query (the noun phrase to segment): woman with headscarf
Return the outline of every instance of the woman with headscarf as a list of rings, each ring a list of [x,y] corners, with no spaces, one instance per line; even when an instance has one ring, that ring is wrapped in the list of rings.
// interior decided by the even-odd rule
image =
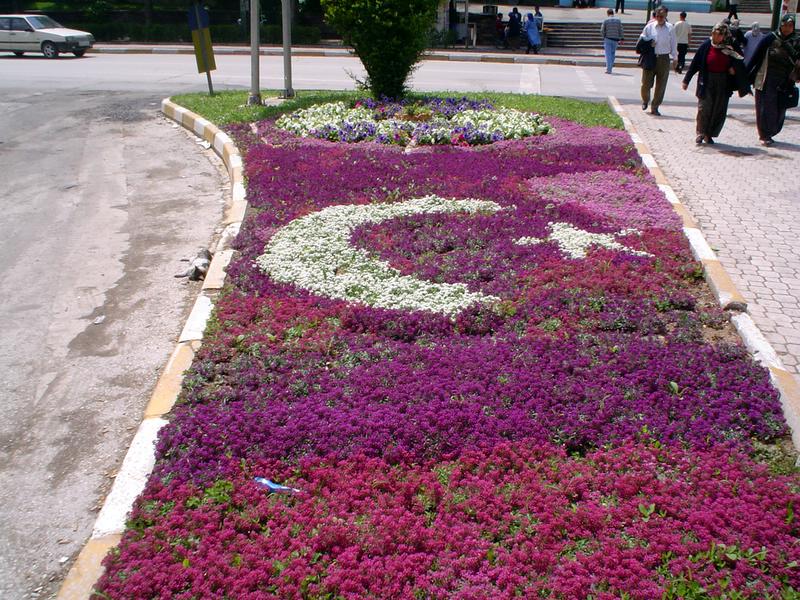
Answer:
[[[723,128],[727,115],[729,99],[734,89],[738,90],[740,97],[748,94],[749,90],[742,56],[734,50],[729,29],[723,22],[712,27],[711,36],[700,45],[683,79],[682,88],[686,90],[693,76],[698,73],[696,92],[698,100],[698,108],[696,120],[696,137],[695,142],[699,145],[703,143],[712,144]]]
[[[780,21],[779,30],[765,34],[756,47],[751,58],[746,64],[749,81],[754,84],[757,128],[761,145],[770,146],[774,143],[773,137],[781,131],[785,120],[787,91],[793,86],[800,73],[800,38],[795,29],[795,17],[791,14],[784,14]]]
[[[541,44],[541,17],[535,17],[533,13],[527,13],[526,20],[523,26],[523,29],[526,34],[527,45],[526,54],[529,54],[532,49],[534,54],[538,54]]]

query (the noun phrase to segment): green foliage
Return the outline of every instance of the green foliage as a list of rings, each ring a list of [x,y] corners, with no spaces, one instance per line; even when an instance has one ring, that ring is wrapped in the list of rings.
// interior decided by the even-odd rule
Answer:
[[[402,98],[406,91],[405,83],[414,66],[419,60],[429,41],[429,33],[434,23],[438,0],[322,0],[321,4],[328,23],[336,29],[346,43],[352,46],[364,65],[368,75],[365,83],[376,97]]]
[[[432,29],[429,34],[429,39],[428,46],[434,48],[450,48],[454,46],[457,41],[458,37],[455,31],[447,30],[440,31],[435,29]]]
[[[791,441],[789,438],[770,443],[766,443],[759,440],[752,440],[753,456],[754,459],[767,465],[773,475],[778,475],[791,476],[800,473],[797,453],[794,449]],[[793,512],[790,505],[789,510]]]

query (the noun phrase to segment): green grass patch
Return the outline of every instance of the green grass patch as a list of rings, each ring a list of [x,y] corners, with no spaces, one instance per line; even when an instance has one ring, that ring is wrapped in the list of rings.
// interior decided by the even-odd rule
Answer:
[[[296,97],[277,106],[247,106],[248,91],[235,90],[216,93],[213,97],[205,93],[182,94],[172,97],[174,102],[200,115],[219,126],[237,123],[250,122],[276,117],[281,114],[319,103],[354,99],[364,95],[360,92],[336,91],[297,91]],[[543,115],[560,117],[590,126],[604,126],[617,129],[623,129],[622,121],[605,102],[592,102],[559,97],[503,93],[474,93],[443,92],[432,94],[410,94],[410,99],[434,96],[443,97],[467,97],[473,99],[488,99],[496,105],[539,113]],[[261,92],[264,100],[278,98],[280,91],[266,90]]]

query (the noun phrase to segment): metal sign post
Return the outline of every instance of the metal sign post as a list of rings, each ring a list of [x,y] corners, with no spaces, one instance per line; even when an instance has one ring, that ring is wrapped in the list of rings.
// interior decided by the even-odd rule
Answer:
[[[213,87],[210,72],[216,68],[211,41],[209,26],[210,22],[209,14],[206,9],[198,4],[194,4],[188,11],[189,24],[194,45],[196,59],[199,73],[206,73],[208,86],[210,96],[214,95]]]
[[[283,55],[284,79],[284,85],[283,98],[293,98],[295,93],[292,87],[291,54],[291,32],[292,10],[292,4],[291,0],[281,0],[282,10],[282,25]]]
[[[260,0],[250,0],[250,31],[251,53],[251,88],[247,103],[249,105],[258,105],[262,104],[262,100],[260,92],[260,30],[259,32],[260,23],[259,8]]]

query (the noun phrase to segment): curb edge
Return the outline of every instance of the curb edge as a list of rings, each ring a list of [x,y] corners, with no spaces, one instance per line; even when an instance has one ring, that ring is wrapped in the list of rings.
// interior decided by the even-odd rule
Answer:
[[[747,312],[747,301],[740,292],[708,243],[698,225],[686,207],[680,200],[646,144],[638,133],[619,102],[614,96],[608,96],[607,101],[616,114],[622,118],[625,129],[630,136],[644,164],[655,178],[660,188],[684,224],[683,230],[690,244],[694,258],[702,263],[705,278],[722,309],[738,312],[730,318],[732,323],[754,360],[766,368],[770,374],[770,381],[779,394],[783,414],[788,426],[795,449],[800,453],[800,384],[791,372],[785,369],[776,352]]]
[[[119,544],[125,525],[125,520],[151,472],[155,461],[155,444],[158,431],[168,422],[163,418],[171,411],[180,391],[184,373],[202,342],[203,332],[214,305],[214,293],[223,286],[226,269],[234,253],[229,246],[239,229],[246,209],[245,191],[241,155],[230,137],[212,123],[166,98],[161,102],[161,110],[164,115],[192,133],[208,142],[226,167],[233,199],[226,208],[221,224],[226,226],[212,259],[208,272],[213,274],[213,281],[204,283],[184,326],[179,339],[145,407],[140,425],[124,458],[120,469],[97,517],[92,532],[63,581],[56,596],[56,600],[75,600],[90,597],[94,586],[103,573],[102,561],[108,553]]]

